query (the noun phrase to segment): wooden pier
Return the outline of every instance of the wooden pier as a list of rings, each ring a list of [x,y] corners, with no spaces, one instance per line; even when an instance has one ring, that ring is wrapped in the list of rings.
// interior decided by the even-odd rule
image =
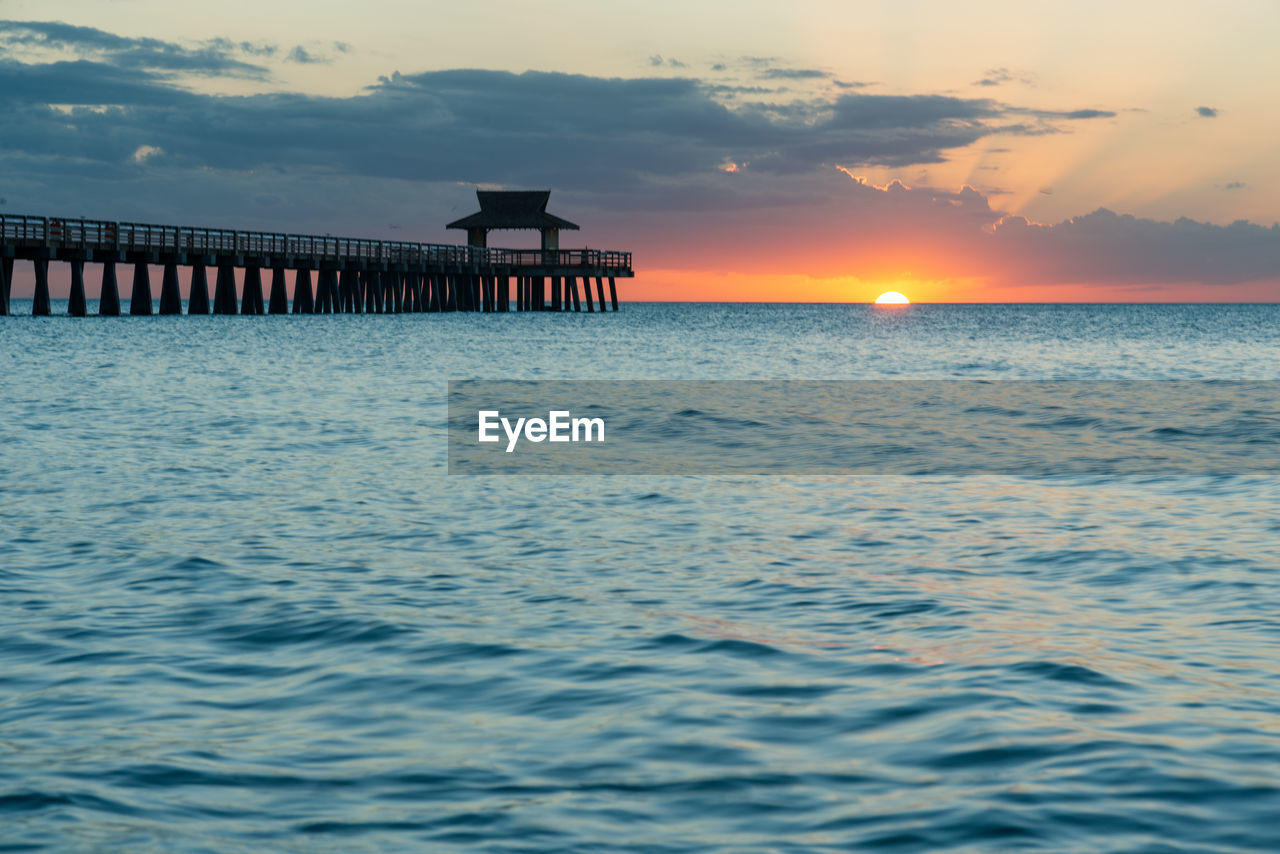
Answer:
[[[88,303],[83,273],[87,262],[103,266],[98,315],[119,316],[122,312],[117,265],[132,266],[127,312],[132,315],[183,314],[178,267],[191,268],[186,314],[289,314],[438,312],[575,311],[593,311],[619,310],[616,279],[632,277],[631,252],[559,248],[544,228],[542,249],[502,249],[483,246],[487,229],[532,226],[493,224],[468,234],[481,245],[450,245],[18,215],[0,215],[0,315],[10,314],[10,292],[15,261],[31,262],[36,277],[32,314],[51,315],[49,272],[51,261],[70,264],[69,315],[86,316]],[[163,267],[158,306],[152,294],[150,266]],[[496,193],[500,196],[540,196],[545,207],[545,193]],[[286,270],[294,273],[292,295],[286,287]]]

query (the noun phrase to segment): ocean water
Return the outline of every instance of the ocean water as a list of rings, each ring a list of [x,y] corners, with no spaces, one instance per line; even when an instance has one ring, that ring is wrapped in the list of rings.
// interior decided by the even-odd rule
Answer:
[[[0,318],[0,850],[592,852],[1077,851],[1280,851],[1280,481],[1269,475],[1064,476],[450,476],[445,471],[447,379],[1278,379],[1280,307],[1266,306],[751,306],[626,304],[618,315],[439,315],[286,317]]]

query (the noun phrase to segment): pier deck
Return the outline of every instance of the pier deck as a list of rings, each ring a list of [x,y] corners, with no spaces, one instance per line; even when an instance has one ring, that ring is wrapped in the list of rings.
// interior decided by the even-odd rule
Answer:
[[[630,252],[584,249],[509,249],[268,232],[19,215],[0,215],[0,315],[9,314],[14,261],[32,262],[36,278],[32,314],[50,315],[48,276],[50,262],[67,262],[72,270],[68,313],[80,317],[87,313],[83,265],[96,262],[104,266],[98,314],[119,316],[121,309],[115,266],[133,265],[128,314],[154,313],[149,267],[154,264],[163,268],[158,314],[183,314],[177,267],[191,267],[187,314],[378,313],[445,311],[582,311],[594,312],[593,279],[600,311],[618,310],[616,279],[633,277]],[[269,297],[264,300],[262,271],[271,271]],[[210,299],[207,269],[216,270],[214,294]],[[286,286],[285,271],[293,272],[293,288]]]

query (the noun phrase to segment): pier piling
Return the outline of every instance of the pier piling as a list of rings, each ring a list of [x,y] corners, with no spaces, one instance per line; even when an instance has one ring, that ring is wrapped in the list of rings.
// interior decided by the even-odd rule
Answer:
[[[210,315],[211,308],[208,290],[206,264],[201,260],[197,260],[192,263],[191,281],[188,302],[188,315]]]
[[[383,271],[379,270],[371,271],[370,286],[373,296],[373,313],[380,314],[386,313],[387,308],[383,277]]]
[[[74,317],[83,317],[87,315],[87,303],[83,276],[84,262],[79,260],[72,260],[70,264],[71,268],[71,282],[68,307],[68,315]]]
[[[103,269],[99,303],[99,316],[120,316],[121,312],[115,265],[116,261],[111,256],[103,260]]]
[[[261,268],[255,265],[245,266],[243,281],[243,291],[241,307],[241,313],[245,315],[262,315],[264,311],[261,277]]]
[[[345,310],[342,302],[338,280],[339,276],[339,270],[333,267],[327,267],[328,272],[327,281],[329,289],[329,300],[333,313],[341,313]]]
[[[321,271],[322,287],[325,293],[324,305],[326,313],[340,313],[343,309],[338,287],[338,271],[331,266],[326,265]]]
[[[315,292],[315,299],[313,313],[318,314],[327,314],[332,313],[333,309],[331,301],[331,295],[328,288],[327,271],[323,266],[316,271]]]
[[[405,310],[420,313],[425,310],[422,301],[422,277],[420,273],[407,270],[404,274],[405,286],[408,304]]]
[[[430,306],[432,312],[439,312],[443,311],[442,291],[443,285],[443,274],[433,273],[428,276],[431,282],[431,299]]]
[[[362,295],[363,313],[368,314],[376,313],[376,298],[375,275],[371,270],[362,270],[359,272],[360,290]]]
[[[284,267],[277,265],[272,268],[270,295],[270,300],[267,312],[274,315],[289,313],[289,306]]]
[[[130,306],[130,314],[136,316],[148,316],[154,313],[151,297],[148,264],[144,261],[137,261],[134,265]]]
[[[181,299],[176,261],[170,260],[164,263],[159,311],[160,315],[174,315],[181,314]]]
[[[35,287],[32,316],[51,316],[51,304],[48,281],[48,266],[49,262],[47,258],[38,258],[34,260]]]
[[[347,313],[355,313],[355,308],[353,276],[353,271],[344,268],[339,275],[339,300],[342,312]]]
[[[387,313],[402,313],[402,298],[400,278],[398,274],[391,270],[387,270],[382,273],[384,301]]]
[[[10,289],[14,259],[10,256],[0,257],[0,316],[7,316],[10,312]]]
[[[213,304],[213,314],[233,315],[237,314],[234,268],[229,262],[218,263]]]
[[[292,314],[314,314],[314,295],[312,289],[310,268],[299,267],[295,274],[294,298],[292,308]]]

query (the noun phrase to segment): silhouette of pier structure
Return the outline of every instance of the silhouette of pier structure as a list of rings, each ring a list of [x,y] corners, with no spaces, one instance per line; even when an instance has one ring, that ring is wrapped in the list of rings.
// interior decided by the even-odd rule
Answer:
[[[559,231],[579,227],[545,211],[549,191],[477,192],[482,211],[447,226],[468,231],[468,245],[436,244],[19,215],[0,215],[0,316],[9,314],[14,261],[31,262],[35,273],[33,315],[51,315],[49,272],[51,261],[70,264],[69,315],[84,316],[88,313],[84,274],[87,262],[102,265],[98,315],[119,316],[122,312],[117,265],[132,266],[129,315],[183,314],[178,267],[191,268],[186,314],[266,314],[559,311],[593,311],[619,310],[616,279],[632,277],[631,252],[558,248]],[[537,229],[542,237],[540,249],[488,248],[487,232],[496,229]],[[153,299],[150,269],[154,264],[163,268],[158,306]],[[294,273],[292,295],[286,285],[286,270]]]

